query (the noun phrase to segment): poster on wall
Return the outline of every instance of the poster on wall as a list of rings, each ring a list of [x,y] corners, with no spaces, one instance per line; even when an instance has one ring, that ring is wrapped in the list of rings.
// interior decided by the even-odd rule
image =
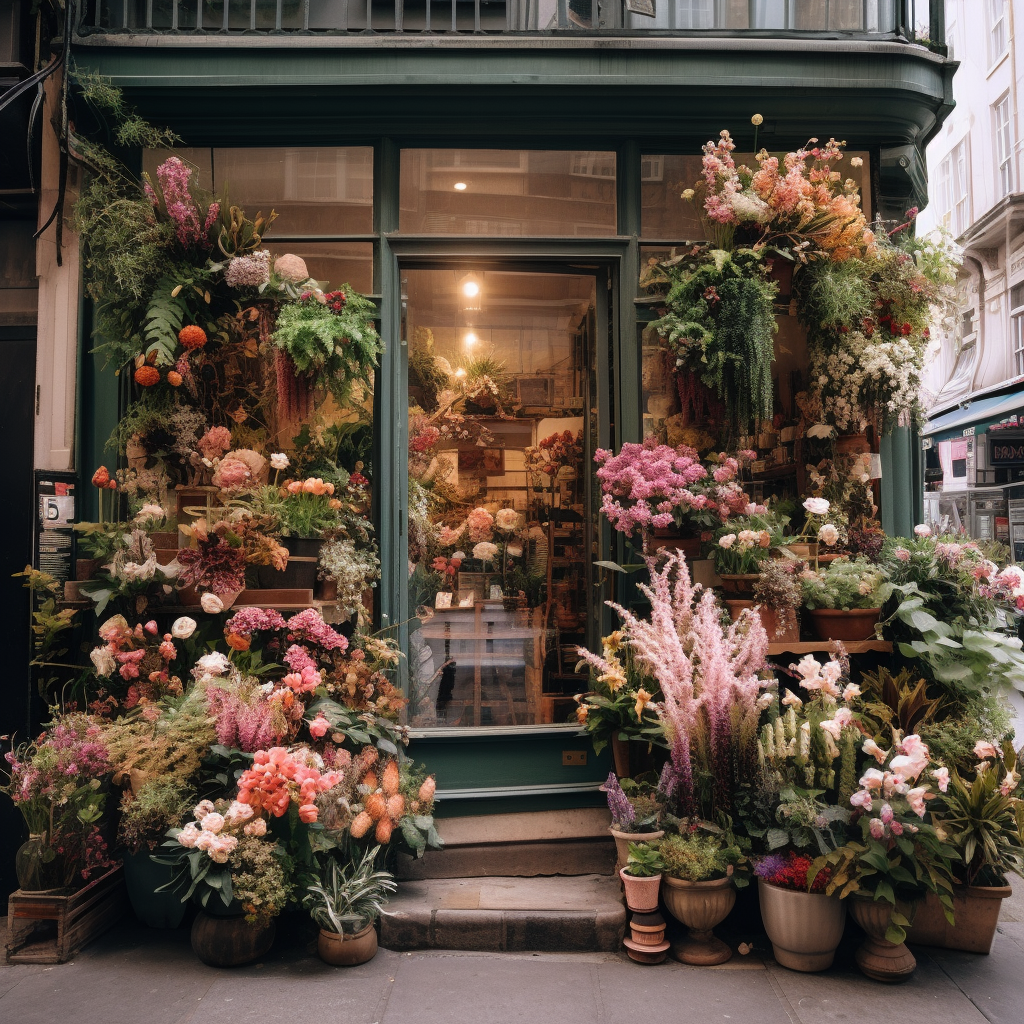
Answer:
[[[76,474],[68,472],[37,471],[35,475],[35,488],[37,513],[34,540],[33,567],[52,575],[62,584],[74,578],[73,565],[73,528],[76,512]]]

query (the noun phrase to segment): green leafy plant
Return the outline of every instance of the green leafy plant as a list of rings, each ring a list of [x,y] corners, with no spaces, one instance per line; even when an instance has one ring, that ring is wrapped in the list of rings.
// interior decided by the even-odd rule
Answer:
[[[366,850],[359,861],[342,867],[333,856],[328,861],[326,870],[312,876],[302,901],[315,923],[324,930],[338,934],[355,934],[374,922],[383,911],[388,895],[398,890],[391,873],[374,868],[381,851],[380,845]]]
[[[822,608],[846,610],[880,608],[888,592],[885,573],[878,566],[863,558],[849,559],[840,559],[817,571],[809,570],[802,577],[801,582],[804,605],[810,609]]]
[[[729,872],[729,861],[723,853],[720,841],[712,835],[688,832],[667,836],[651,845],[656,847],[664,866],[663,870],[669,877],[694,882],[723,877]]]
[[[628,857],[627,862],[623,869],[625,873],[634,877],[653,877],[662,873],[665,869],[665,864],[656,845],[642,842],[630,842],[628,846]]]

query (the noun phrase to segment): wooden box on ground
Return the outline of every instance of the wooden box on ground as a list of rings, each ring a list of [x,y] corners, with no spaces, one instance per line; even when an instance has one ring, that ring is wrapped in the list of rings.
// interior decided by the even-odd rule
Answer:
[[[13,964],[53,964],[66,962],[88,943],[117,921],[128,907],[122,867],[117,866],[71,895],[54,895],[16,891],[10,895],[8,907],[8,941],[6,951],[7,962]]]

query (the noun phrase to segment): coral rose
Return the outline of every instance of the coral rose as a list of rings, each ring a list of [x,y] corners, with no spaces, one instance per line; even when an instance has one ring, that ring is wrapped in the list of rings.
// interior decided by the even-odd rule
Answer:
[[[182,375],[178,372],[174,370],[168,372],[167,377],[168,383],[173,387],[180,387],[183,381]]]

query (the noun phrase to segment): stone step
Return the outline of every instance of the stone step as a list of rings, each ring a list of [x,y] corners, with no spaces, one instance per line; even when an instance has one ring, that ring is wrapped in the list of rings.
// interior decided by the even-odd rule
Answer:
[[[413,880],[403,882],[380,919],[380,945],[393,950],[438,949],[485,951],[612,952],[621,948],[627,919],[618,880],[612,875],[591,874],[566,877],[525,878],[509,876]]]

